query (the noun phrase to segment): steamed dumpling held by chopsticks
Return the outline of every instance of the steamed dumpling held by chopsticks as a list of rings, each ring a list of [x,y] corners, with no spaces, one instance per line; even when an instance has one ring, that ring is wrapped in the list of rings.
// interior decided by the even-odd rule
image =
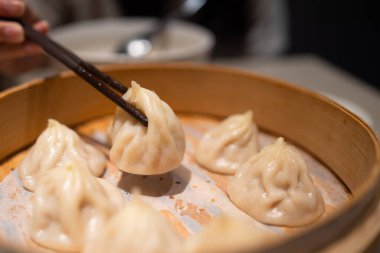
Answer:
[[[175,169],[180,163],[184,155],[185,149],[185,135],[179,120],[171,108],[152,91],[141,87],[136,83],[132,81],[132,86],[123,97],[127,101],[145,114],[148,119],[148,127],[144,127],[135,119],[121,109],[117,107],[115,114],[113,123],[111,129],[111,134],[112,146],[110,152],[110,160],[119,167],[120,170],[134,174],[147,175],[162,174]]]

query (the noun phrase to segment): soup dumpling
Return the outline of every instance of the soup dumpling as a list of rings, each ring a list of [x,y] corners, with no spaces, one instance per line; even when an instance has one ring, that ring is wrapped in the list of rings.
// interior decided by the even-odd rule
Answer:
[[[324,210],[324,201],[321,195],[314,185],[306,164],[301,155],[292,147],[286,144],[283,138],[278,138],[275,143],[266,147],[250,159],[237,172],[230,180],[228,184],[228,194],[233,203],[252,217],[264,223],[269,224],[283,226],[301,226],[311,223],[320,217]]]
[[[49,170],[68,162],[83,163],[83,167],[88,167],[91,172],[94,176],[101,176],[106,168],[106,158],[102,153],[92,146],[81,139],[76,132],[55,120],[49,118],[47,128],[41,133],[36,142],[22,161],[17,169],[21,180],[25,188],[31,191],[34,191],[38,179]]]
[[[171,108],[152,91],[141,87],[136,83],[132,81],[132,86],[123,97],[123,98],[145,114],[148,119],[148,127],[142,126],[137,120],[121,109],[117,108],[115,113],[114,120],[111,131],[112,146],[110,152],[110,160],[119,167],[120,170],[134,174],[147,175],[162,174],[173,170],[180,164],[185,152],[185,137],[184,132],[179,120]]]
[[[257,127],[252,120],[253,116],[252,111],[248,111],[242,114],[231,115],[216,127],[209,130],[200,141],[195,152],[195,157],[198,163],[212,171],[227,174],[234,174],[238,168],[252,156],[259,151],[258,135],[258,131]]]
[[[212,253],[216,252],[221,253],[228,252],[247,252],[250,250],[257,249],[278,239],[278,235],[272,232],[257,229],[251,222],[253,221],[247,221],[242,219],[229,217],[224,215],[212,219],[201,232],[195,235],[186,242],[186,253]]]
[[[129,253],[175,253],[183,251],[182,239],[172,227],[172,225],[157,211],[145,203],[138,199],[132,199],[121,212],[115,215],[93,240],[89,242],[84,252],[87,253],[101,253],[105,252],[120,253],[128,252]]]
[[[62,251],[78,251],[82,250],[87,241],[94,237],[98,232],[103,229],[108,220],[124,206],[124,201],[121,191],[104,180],[91,175],[87,168],[80,167],[76,164],[67,164],[49,171],[40,179],[33,197],[32,206],[32,214],[29,229],[31,238],[37,243],[47,248]]]

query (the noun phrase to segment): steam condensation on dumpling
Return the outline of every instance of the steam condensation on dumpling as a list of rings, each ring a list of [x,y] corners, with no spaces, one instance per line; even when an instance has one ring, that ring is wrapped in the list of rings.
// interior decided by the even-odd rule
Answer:
[[[148,119],[148,127],[144,127],[134,118],[121,109],[117,107],[111,131],[112,146],[110,152],[110,160],[119,167],[120,170],[134,174],[147,175],[162,174],[173,170],[181,163],[185,150],[185,137],[184,132],[179,120],[171,108],[152,91],[143,88],[133,81],[132,86],[123,97],[123,98],[145,114]]]
[[[122,253],[126,252],[131,253],[174,253],[183,252],[183,243],[182,239],[172,227],[172,225],[157,211],[137,198],[127,204],[125,208],[112,218],[109,222],[99,233],[94,239],[88,243],[84,253],[102,253],[107,252],[118,253]]]
[[[239,218],[235,218],[222,215],[222,216],[214,218],[200,233],[196,234],[186,242],[186,253],[211,253],[248,252],[262,247],[279,239],[279,236],[273,232],[258,229],[253,225],[251,220],[244,220]]]
[[[92,146],[84,142],[78,135],[78,134],[69,128],[55,120],[49,118],[47,128],[41,133],[36,142],[22,161],[18,167],[18,172],[21,180],[25,188],[33,192],[39,178],[48,171],[56,167],[69,162],[83,163],[83,167],[89,168],[89,169],[94,176],[101,176],[106,168],[106,158],[102,153]]]
[[[253,157],[240,169],[228,183],[228,194],[233,203],[252,217],[264,223],[269,224],[283,226],[301,226],[311,223],[320,217],[324,210],[324,201],[321,195],[314,185],[306,164],[303,158],[297,152],[294,148],[286,144],[283,138],[278,138],[275,143],[266,147]]]
[[[47,248],[62,251],[79,251],[83,249],[85,244],[93,238],[98,232],[102,230],[109,219],[124,207],[124,200],[121,191],[104,180],[100,178],[93,177],[87,169],[74,164],[67,164],[49,171],[40,179],[33,197],[32,206],[32,215],[30,219],[30,223],[29,230],[31,238],[37,243]]]
[[[206,132],[196,148],[195,155],[196,161],[211,171],[227,174],[234,174],[242,164],[259,151],[258,134],[257,126],[253,123],[253,115],[252,111],[247,111],[247,112],[230,116],[216,127]]]

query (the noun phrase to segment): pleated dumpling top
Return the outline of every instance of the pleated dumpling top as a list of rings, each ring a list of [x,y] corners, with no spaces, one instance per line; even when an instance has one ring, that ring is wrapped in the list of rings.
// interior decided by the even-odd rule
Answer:
[[[225,174],[234,174],[240,166],[259,151],[258,135],[258,131],[257,127],[253,121],[253,114],[251,110],[244,113],[232,115],[225,119],[217,126],[206,132],[196,148],[195,157],[199,164],[212,171]]]
[[[101,176],[106,168],[106,157],[102,153],[92,146],[81,139],[76,132],[55,120],[49,118],[47,128],[41,133],[36,142],[19,165],[18,170],[20,178],[25,188],[31,191],[35,189],[38,179],[48,171],[54,168],[70,162],[77,164],[82,162],[82,167],[88,168],[94,176]]]
[[[111,129],[112,146],[110,152],[110,161],[117,165],[120,170],[134,174],[147,175],[162,174],[173,170],[180,165],[185,151],[185,137],[183,129],[178,118],[168,104],[163,101],[152,91],[141,87],[136,83],[132,81],[132,86],[123,97],[127,101],[145,114],[148,119],[148,127],[142,126],[137,120],[121,109],[117,108],[115,114],[113,123]]]
[[[124,204],[124,199],[121,191],[104,180],[91,175],[88,169],[74,163],[69,163],[49,171],[39,180],[32,202],[32,215],[30,219],[30,235],[33,240],[44,247],[61,251],[81,251],[86,243],[94,237],[98,232],[102,230],[110,218],[123,208]]]
[[[264,223],[269,224],[283,226],[301,226],[311,223],[320,217],[324,210],[324,201],[320,193],[314,185],[307,166],[302,156],[292,147],[285,143],[284,138],[278,138],[274,143],[266,147],[253,157],[240,169],[228,183],[228,195],[234,204],[254,218]]]

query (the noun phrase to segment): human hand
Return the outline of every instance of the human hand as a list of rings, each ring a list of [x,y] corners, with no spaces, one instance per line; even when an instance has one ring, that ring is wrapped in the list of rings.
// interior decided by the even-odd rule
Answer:
[[[31,42],[25,40],[25,35],[21,26],[21,25],[15,22],[5,21],[0,21],[0,62],[4,61],[11,60],[21,57],[37,54],[40,52],[40,48],[36,45]],[[29,23],[33,25],[36,30],[42,33],[48,33],[48,22],[39,20],[26,5],[25,0],[0,0],[0,17],[19,17]]]

